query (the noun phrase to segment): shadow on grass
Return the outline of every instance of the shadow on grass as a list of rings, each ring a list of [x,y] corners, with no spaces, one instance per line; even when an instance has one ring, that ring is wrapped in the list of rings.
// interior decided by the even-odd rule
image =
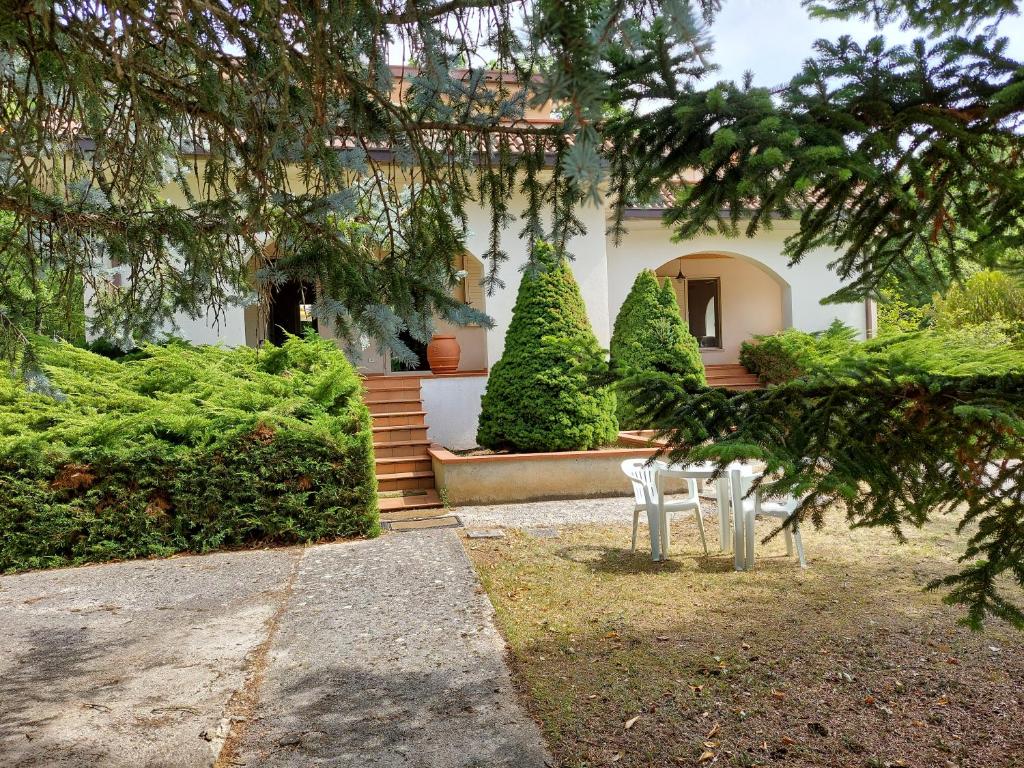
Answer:
[[[586,566],[596,571],[609,574],[624,575],[656,574],[677,573],[683,571],[684,567],[679,558],[675,558],[663,561],[651,561],[650,551],[639,549],[632,553],[628,547],[622,548],[593,545],[574,545],[557,549],[555,555],[570,562]]]

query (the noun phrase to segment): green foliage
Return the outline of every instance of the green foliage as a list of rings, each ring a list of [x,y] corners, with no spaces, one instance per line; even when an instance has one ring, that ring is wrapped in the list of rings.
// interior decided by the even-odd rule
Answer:
[[[565,258],[546,245],[541,245],[538,268],[523,274],[502,357],[492,368],[482,402],[477,439],[482,447],[531,452],[585,450],[614,443],[619,432],[615,416],[615,397],[610,388],[592,385],[590,376],[607,366],[589,323],[580,291]]]
[[[637,277],[616,318],[610,345],[612,371],[622,379],[638,373],[659,371],[677,376],[693,384],[704,384],[706,379],[697,341],[689,332],[682,318],[671,283],[667,280],[660,287],[655,273],[645,269]],[[635,407],[629,402],[628,391],[618,387],[618,422],[623,428],[638,429],[646,427],[635,416]]]
[[[936,295],[933,300],[933,314],[935,327],[940,331],[957,330],[992,322],[1003,325],[1007,334],[1013,337],[1024,336],[1024,286],[1016,279],[1002,272],[982,271],[976,273],[960,284],[953,285],[944,297]]]
[[[931,329],[902,333],[892,332],[866,342],[856,340],[856,331],[836,321],[824,332],[808,333],[792,329],[768,336],[760,336],[741,346],[740,361],[767,384],[780,384],[795,380],[824,376],[836,379],[851,377],[863,364],[882,366],[890,370],[914,369],[933,374],[962,376],[973,375],[997,375],[1014,372],[1022,367],[1021,356],[1023,347],[1009,336],[1003,321],[993,321],[946,331]]]
[[[313,336],[307,339],[291,338],[280,348],[226,350],[175,343],[163,347],[145,346],[139,356],[115,361],[66,344],[34,340],[51,389],[45,394],[8,378],[0,379],[0,526],[0,571],[271,543],[292,543],[341,536],[374,535],[379,531],[370,415],[362,401],[361,383],[352,366],[331,343]]]
[[[926,305],[922,306],[915,306],[896,296],[892,296],[877,303],[877,322],[880,335],[885,335],[914,332],[923,328],[930,322],[930,307]]]
[[[856,331],[836,321],[827,330],[817,333],[809,333],[793,329],[788,329],[776,334],[756,337],[753,341],[745,342],[741,345],[740,362],[753,373],[757,374],[765,384],[778,384],[815,372],[830,368],[853,352],[856,341]]]

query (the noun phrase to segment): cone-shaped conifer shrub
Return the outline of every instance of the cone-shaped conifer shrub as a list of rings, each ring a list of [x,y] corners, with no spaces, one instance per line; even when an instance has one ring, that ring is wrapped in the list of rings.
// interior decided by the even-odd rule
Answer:
[[[542,243],[539,268],[523,275],[506,338],[503,356],[492,369],[483,399],[477,440],[482,447],[537,452],[590,449],[615,442],[618,430],[614,394],[606,387],[595,387],[587,374],[604,366],[604,357],[591,328],[579,289],[565,258]]]
[[[660,287],[655,272],[644,270],[637,277],[616,318],[611,341],[611,364],[621,381],[642,373],[657,372],[670,374],[693,384],[704,384],[706,380],[697,342],[683,321],[671,282],[667,280]],[[637,415],[626,386],[617,387],[618,401],[617,414],[621,427],[629,429],[638,429],[648,427]]]

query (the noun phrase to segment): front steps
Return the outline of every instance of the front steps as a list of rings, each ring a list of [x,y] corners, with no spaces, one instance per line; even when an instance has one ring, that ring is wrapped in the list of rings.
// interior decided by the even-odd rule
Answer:
[[[418,376],[368,376],[364,379],[365,401],[371,413],[381,522],[388,530],[413,530],[434,527],[446,527],[458,525],[457,519],[447,515],[437,490],[428,449],[429,445]]]
[[[730,389],[736,391],[743,391],[763,388],[763,384],[755,374],[749,372],[742,364],[720,364],[718,365],[706,365],[705,368],[708,386]]]

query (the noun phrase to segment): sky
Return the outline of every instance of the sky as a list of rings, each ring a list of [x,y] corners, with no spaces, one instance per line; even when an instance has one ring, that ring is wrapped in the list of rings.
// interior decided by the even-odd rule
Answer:
[[[722,9],[710,30],[715,42],[713,59],[722,69],[710,78],[709,84],[722,79],[739,80],[747,69],[753,71],[755,85],[770,87],[787,82],[800,68],[803,61],[811,55],[813,42],[819,38],[835,39],[844,34],[849,34],[859,41],[865,41],[877,32],[872,24],[858,21],[824,21],[810,18],[799,0],[724,0]],[[1013,17],[1001,23],[1000,33],[1010,39],[1010,54],[1024,59],[1024,17]],[[895,28],[885,31],[886,39],[895,42],[909,42],[915,36]]]

